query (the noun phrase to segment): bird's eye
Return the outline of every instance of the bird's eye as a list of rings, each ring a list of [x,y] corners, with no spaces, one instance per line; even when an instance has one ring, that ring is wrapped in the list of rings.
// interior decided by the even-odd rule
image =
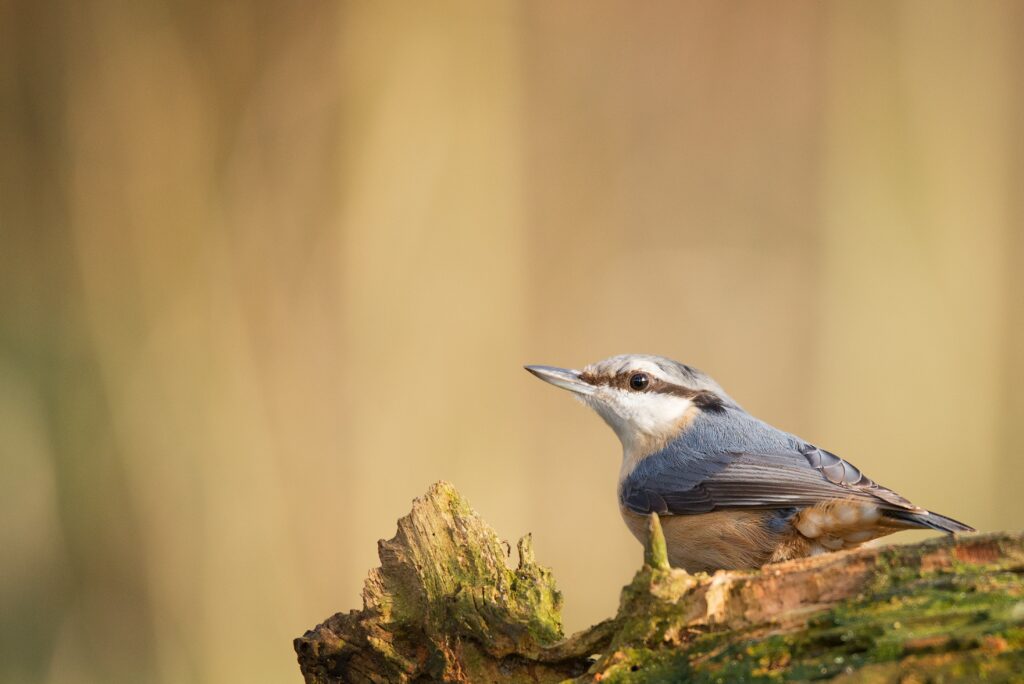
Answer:
[[[649,376],[645,373],[635,373],[630,377],[629,382],[630,388],[636,391],[644,391],[649,385]]]

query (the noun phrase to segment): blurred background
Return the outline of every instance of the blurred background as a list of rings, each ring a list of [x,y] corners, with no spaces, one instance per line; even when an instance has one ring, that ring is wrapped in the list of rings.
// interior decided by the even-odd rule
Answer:
[[[623,351],[664,354],[709,371],[750,411],[844,456],[915,501],[988,530],[1024,527],[1024,5],[1016,2],[564,2],[341,3],[327,2],[43,2],[0,0],[0,678],[4,682],[298,682],[291,639],[336,611],[359,607],[361,582],[411,501],[437,479],[450,479],[505,539],[532,531],[540,561],[553,567],[565,595],[565,625],[572,632],[611,614],[642,553],[619,519],[614,495],[620,445],[595,415],[520,369],[524,362],[576,366]]]

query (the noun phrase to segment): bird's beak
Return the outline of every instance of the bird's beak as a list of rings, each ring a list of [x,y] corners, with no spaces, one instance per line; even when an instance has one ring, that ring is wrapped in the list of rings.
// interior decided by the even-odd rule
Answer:
[[[578,394],[588,395],[593,394],[596,388],[581,378],[580,371],[540,365],[529,365],[524,367],[528,371],[540,379],[556,386]]]

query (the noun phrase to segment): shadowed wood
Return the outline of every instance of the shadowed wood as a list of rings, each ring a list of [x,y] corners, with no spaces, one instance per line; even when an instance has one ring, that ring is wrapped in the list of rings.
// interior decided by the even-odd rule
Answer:
[[[577,682],[608,681],[722,681],[823,678],[839,675],[872,677],[872,681],[1011,679],[1024,665],[1024,535],[1007,533],[960,538],[949,537],[915,545],[834,553],[772,565],[758,571],[692,575],[666,566],[666,544],[656,517],[651,519],[645,564],[623,590],[618,615],[566,639],[561,639],[560,596],[548,571],[536,564],[527,537],[519,543],[519,565],[514,571],[505,563],[510,551],[449,485],[439,482],[399,522],[398,535],[380,544],[382,566],[367,578],[363,610],[338,613],[293,642],[306,683],[446,681]]]

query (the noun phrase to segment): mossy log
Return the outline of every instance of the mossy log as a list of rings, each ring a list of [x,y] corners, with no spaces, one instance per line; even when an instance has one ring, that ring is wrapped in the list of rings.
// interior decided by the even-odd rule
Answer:
[[[420,681],[485,682],[678,682],[803,681],[835,678],[844,682],[1024,681],[1024,535],[1008,533],[932,540],[920,544],[842,552],[769,566],[757,571],[692,575],[669,567],[658,520],[654,516],[643,566],[622,592],[618,615],[565,640],[560,619],[561,596],[549,571],[535,562],[529,535],[518,542],[518,567],[509,568],[510,549],[448,483],[438,483],[399,521],[396,537],[379,543],[381,567],[371,571],[364,586],[362,610],[336,614],[293,642],[306,683]]]

